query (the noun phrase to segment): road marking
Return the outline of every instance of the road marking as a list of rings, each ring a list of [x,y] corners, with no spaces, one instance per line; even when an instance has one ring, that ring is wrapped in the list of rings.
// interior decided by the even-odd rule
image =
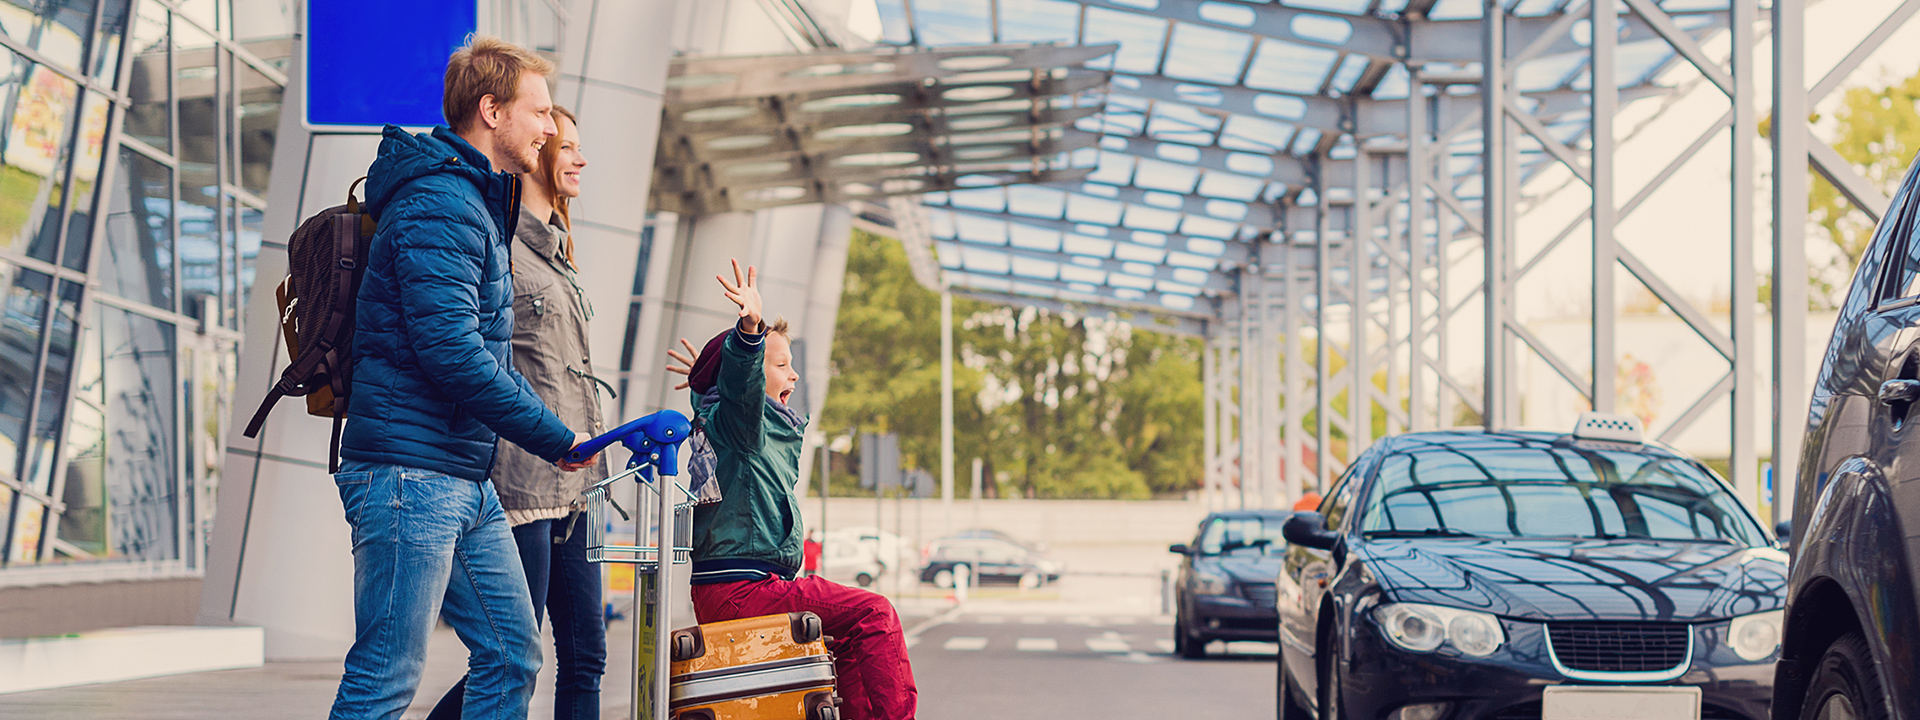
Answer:
[[[1175,644],[1173,640],[1169,639],[1158,639],[1155,642],[1157,648],[1164,653],[1170,653],[1174,652]]]
[[[988,642],[986,637],[951,637],[943,645],[943,649],[949,651],[977,651],[985,648]]]
[[[1023,624],[1033,625],[1044,624],[1047,622],[1047,618],[1043,616],[1027,616],[1020,619]]]
[[[981,624],[1000,624],[1005,622],[1005,618],[995,615],[982,615],[974,618],[974,621]]]
[[[904,635],[908,643],[907,647],[911,648],[917,641],[918,637],[927,630],[942,624],[950,622],[961,615],[964,605],[956,605],[956,606],[918,623],[905,631]]]
[[[1017,640],[1016,647],[1017,651],[1038,652],[1052,652],[1058,649],[1057,641],[1053,638],[1021,638]]]
[[[906,648],[911,649],[917,645],[919,641],[919,636],[911,636],[906,638],[904,644]]]
[[[1085,644],[1090,651],[1104,653],[1128,653],[1131,649],[1126,641],[1113,637],[1092,637],[1086,639]]]
[[[1133,651],[1122,655],[1111,656],[1110,659],[1117,661],[1140,663],[1151,663],[1160,662],[1161,658],[1141,652]]]

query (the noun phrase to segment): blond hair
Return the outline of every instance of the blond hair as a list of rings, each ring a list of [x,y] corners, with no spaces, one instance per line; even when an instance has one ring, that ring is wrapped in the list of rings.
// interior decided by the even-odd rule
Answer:
[[[541,185],[551,199],[555,214],[559,216],[563,226],[570,231],[570,199],[559,193],[562,169],[557,165],[561,142],[558,135],[544,144],[538,154],[538,169],[534,174],[534,180]],[[574,114],[557,104],[552,107],[552,113],[555,118],[556,131],[559,130],[558,119],[563,117],[574,124],[577,132],[578,121]],[[569,262],[574,261],[571,237],[565,250]]]
[[[494,97],[496,104],[504,106],[514,102],[524,72],[548,77],[556,71],[552,63],[525,49],[492,36],[476,35],[449,57],[444,79],[443,114],[448,123],[456,132],[466,130],[477,116],[480,100],[489,95]]]

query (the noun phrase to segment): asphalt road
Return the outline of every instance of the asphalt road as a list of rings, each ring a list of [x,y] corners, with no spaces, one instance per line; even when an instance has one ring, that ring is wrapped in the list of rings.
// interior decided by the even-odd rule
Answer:
[[[1071,607],[1033,607],[1025,614],[965,612],[919,632],[909,650],[920,692],[919,720],[1057,720],[1082,718],[1107,720],[1185,718],[1267,720],[1274,717],[1274,646],[1270,643],[1216,643],[1208,660],[1183,660],[1172,654],[1171,632],[1165,616],[1071,614]]]

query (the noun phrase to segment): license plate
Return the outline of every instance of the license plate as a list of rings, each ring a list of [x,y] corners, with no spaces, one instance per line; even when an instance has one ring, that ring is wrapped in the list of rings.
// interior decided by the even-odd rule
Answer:
[[[1563,686],[1544,687],[1542,720],[1700,720],[1700,694],[1699,687],[1602,686]]]

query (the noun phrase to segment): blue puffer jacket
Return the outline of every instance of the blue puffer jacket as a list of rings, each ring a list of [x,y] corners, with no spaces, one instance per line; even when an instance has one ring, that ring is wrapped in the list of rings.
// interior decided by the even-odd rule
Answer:
[[[575,437],[511,367],[512,306],[509,247],[520,198],[516,177],[491,171],[489,159],[444,125],[418,137],[388,125],[367,182],[367,207],[380,221],[358,295],[352,394],[340,452],[344,458],[425,469],[476,481],[488,479],[498,435],[551,462],[564,456]]]

